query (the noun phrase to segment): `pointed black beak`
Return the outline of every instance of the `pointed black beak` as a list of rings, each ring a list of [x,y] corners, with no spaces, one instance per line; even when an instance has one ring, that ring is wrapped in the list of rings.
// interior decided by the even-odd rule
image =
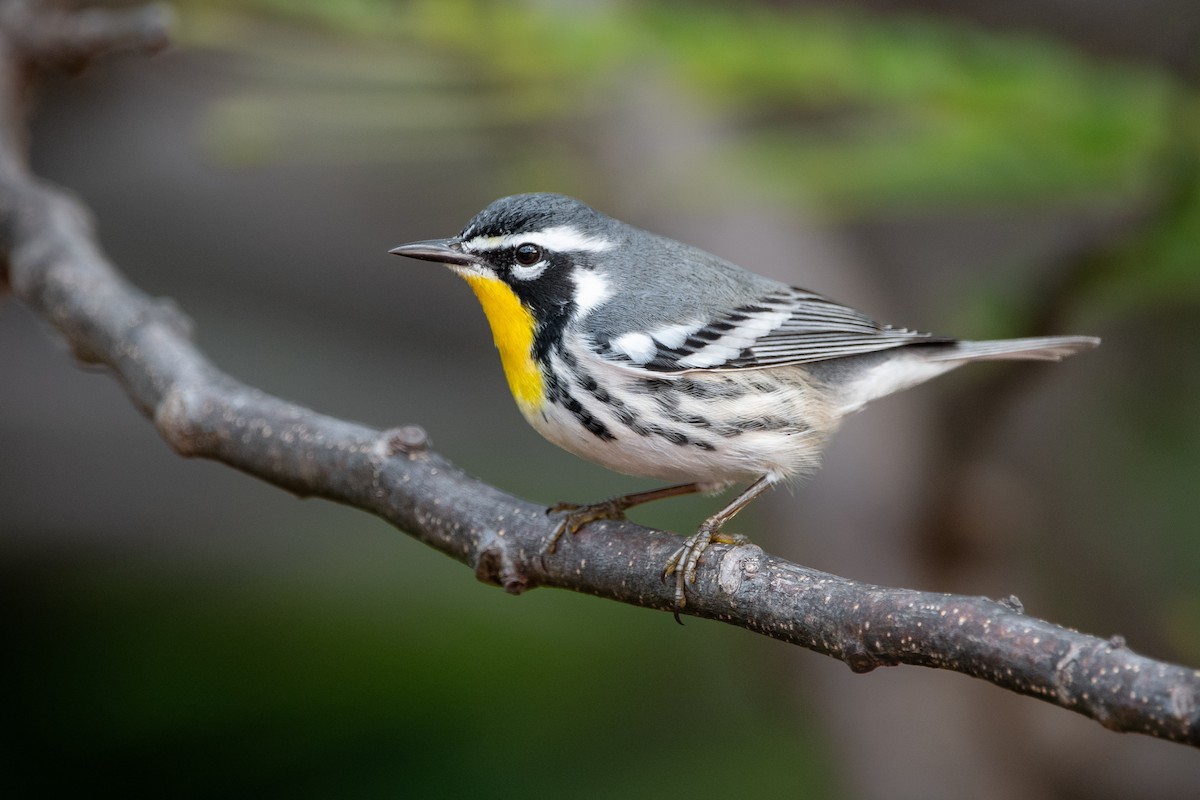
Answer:
[[[460,241],[454,238],[419,241],[405,244],[390,249],[388,253],[407,257],[450,264],[469,265],[477,263],[477,259],[473,256],[462,251]]]

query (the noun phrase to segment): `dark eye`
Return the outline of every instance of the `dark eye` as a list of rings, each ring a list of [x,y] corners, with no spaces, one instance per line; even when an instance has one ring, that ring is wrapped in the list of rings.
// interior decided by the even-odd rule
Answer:
[[[518,263],[524,266],[531,266],[542,260],[543,254],[542,248],[529,242],[518,246],[515,251],[515,258]]]

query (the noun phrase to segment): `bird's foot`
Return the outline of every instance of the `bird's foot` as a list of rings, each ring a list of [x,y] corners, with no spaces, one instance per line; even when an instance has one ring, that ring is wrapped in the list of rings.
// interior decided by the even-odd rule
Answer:
[[[573,535],[589,523],[600,520],[617,520],[625,518],[625,511],[629,506],[626,497],[621,496],[590,504],[559,503],[547,509],[547,515],[564,514],[552,535],[546,552],[553,554],[564,535]]]
[[[696,533],[686,539],[682,545],[668,558],[662,574],[664,580],[673,575],[675,576],[674,609],[674,619],[682,625],[679,614],[686,604],[686,584],[696,583],[699,560],[710,545],[716,543],[737,546],[748,544],[750,540],[743,535],[726,533],[720,530],[719,525],[711,521],[703,523]]]

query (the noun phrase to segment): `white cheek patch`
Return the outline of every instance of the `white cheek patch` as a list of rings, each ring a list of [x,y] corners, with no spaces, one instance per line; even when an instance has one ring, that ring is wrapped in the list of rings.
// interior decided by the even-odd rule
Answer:
[[[501,236],[477,236],[462,243],[462,247],[465,251],[474,253],[498,250],[517,246],[521,244],[534,244],[552,252],[566,253],[575,252],[604,252],[612,249],[616,244],[609,240],[587,235],[570,226],[555,226],[543,230],[520,234],[509,234]]]
[[[578,316],[581,317],[604,303],[612,297],[612,291],[607,276],[603,273],[582,269],[577,269],[571,274],[576,286],[576,293],[575,298]]]

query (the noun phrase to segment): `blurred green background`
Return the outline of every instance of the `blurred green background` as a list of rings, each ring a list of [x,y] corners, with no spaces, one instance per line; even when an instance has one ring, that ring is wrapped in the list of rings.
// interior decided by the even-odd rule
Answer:
[[[536,501],[591,500],[646,486],[563,455],[526,427],[509,400],[483,317],[466,287],[443,270],[386,256],[391,245],[452,233],[493,198],[518,191],[564,191],[624,220],[707,248],[754,270],[829,294],[894,324],[977,338],[1047,332],[1103,335],[1104,347],[1059,365],[980,366],[877,404],[846,424],[816,478],[755,505],[737,528],[780,556],[869,582],[1022,599],[1030,613],[1102,636],[1120,632],[1138,652],[1200,666],[1200,8],[1193,2],[958,2],[761,3],[191,0],[179,3],[178,46],[151,59],[119,57],[44,87],[33,130],[36,171],[78,192],[94,211],[105,250],[138,286],[175,299],[195,320],[198,342],[219,366],[249,383],[327,413],[383,427],[419,422],[440,451],[477,476]],[[292,497],[222,466],[175,457],[106,374],[79,369],[47,326],[8,297],[0,305],[0,578],[9,686],[0,786],[24,796],[151,790],[176,796],[712,796],[1060,798],[1195,797],[1200,790],[1197,755],[1177,745],[1107,732],[1086,719],[955,675],[905,668],[854,676],[838,662],[707,621],[675,627],[668,616],[547,589],[515,598],[475,582],[468,571],[358,511]],[[634,518],[687,533],[719,502],[698,497],[649,507]]]

